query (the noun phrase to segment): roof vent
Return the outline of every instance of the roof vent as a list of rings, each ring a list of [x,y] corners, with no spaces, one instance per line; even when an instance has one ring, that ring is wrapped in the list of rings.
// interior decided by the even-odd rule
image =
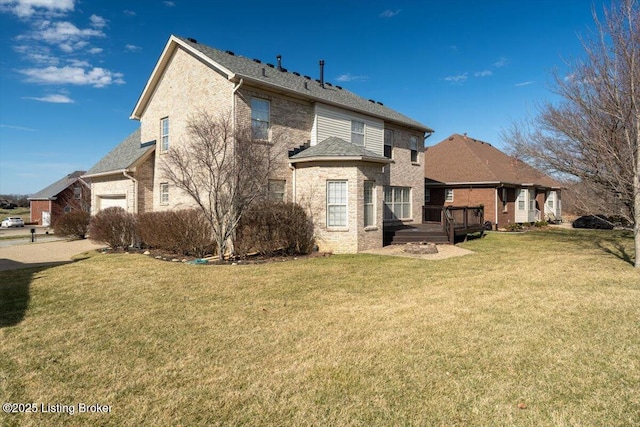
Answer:
[[[275,68],[273,64],[267,63],[267,66],[271,68]]]
[[[336,85],[335,87],[339,89],[340,90],[344,89],[340,86]]]
[[[331,83],[327,82],[325,82],[326,85],[331,87],[333,85]]]
[[[194,43],[198,43],[196,39],[192,38],[187,38],[187,41]]]
[[[377,101],[376,103],[379,105],[383,106],[384,104],[381,102]]]
[[[235,56],[235,53],[233,51],[227,50],[224,52],[232,56]]]
[[[261,60],[257,59],[253,59],[253,61],[257,63],[261,63]]]
[[[309,89],[308,86],[308,82],[306,81],[304,81],[304,85],[305,89],[309,90],[307,89]]]
[[[311,80],[311,77],[306,75],[304,75],[304,78],[308,80]]]
[[[291,73],[297,76],[300,76],[300,73],[296,72],[293,72]]]
[[[315,78],[316,82],[321,83],[321,80],[320,79],[316,79]]]
[[[368,101],[375,104],[375,101],[373,99],[369,99]]]
[[[266,77],[266,70],[263,66],[262,71],[262,77]]]
[[[277,55],[276,57],[277,61],[277,68],[279,71],[283,71],[282,64],[282,57],[281,55]]]

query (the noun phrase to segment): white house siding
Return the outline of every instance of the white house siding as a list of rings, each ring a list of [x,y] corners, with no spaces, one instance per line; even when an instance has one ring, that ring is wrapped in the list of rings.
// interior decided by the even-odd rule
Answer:
[[[115,204],[121,207],[121,198],[124,197],[124,207],[127,212],[135,213],[135,189],[133,181],[120,174],[120,176],[115,175],[109,176],[92,178],[91,209],[91,214],[94,215],[106,207],[109,207]]]
[[[169,204],[160,204],[159,189],[161,183],[168,181],[161,169],[167,154],[162,153],[160,135],[160,120],[165,117],[169,117],[169,149],[183,145],[187,139],[186,129],[189,119],[195,118],[200,111],[206,111],[216,116],[222,113],[231,116],[233,84],[218,72],[186,52],[181,48],[177,48],[173,54],[148,103],[141,117],[141,142],[157,140],[155,156],[156,162],[153,185],[153,211],[186,208],[194,205],[189,196],[170,185],[169,190]]]
[[[384,154],[384,121],[324,104],[316,103],[315,110],[316,122],[311,137],[311,145],[315,145],[330,137],[338,137],[349,142],[351,141],[351,120],[357,120],[365,123],[365,148],[381,156]]]

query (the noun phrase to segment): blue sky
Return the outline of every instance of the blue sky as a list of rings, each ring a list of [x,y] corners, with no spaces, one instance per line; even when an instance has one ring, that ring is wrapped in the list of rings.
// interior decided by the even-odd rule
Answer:
[[[578,0],[390,1],[312,1],[68,0],[0,0],[0,193],[31,194],[75,170],[87,170],[139,125],[128,118],[170,34],[196,38],[201,44],[274,63],[276,55],[281,53],[284,68],[317,77],[319,59],[325,59],[325,79],[368,99],[375,99],[436,130],[425,145],[433,145],[453,133],[464,133],[503,148],[499,133],[513,121],[535,114],[537,104],[556,100],[549,89],[551,70],[565,71],[564,61],[583,55],[578,35],[587,35],[593,27],[592,6],[601,14],[603,1]]]

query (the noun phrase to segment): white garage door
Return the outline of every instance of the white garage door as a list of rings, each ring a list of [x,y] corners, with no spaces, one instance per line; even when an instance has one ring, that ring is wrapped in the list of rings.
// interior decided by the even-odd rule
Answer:
[[[105,209],[111,207],[120,207],[126,210],[127,207],[126,198],[124,195],[120,195],[116,196],[98,196],[99,201],[98,206],[100,210]]]

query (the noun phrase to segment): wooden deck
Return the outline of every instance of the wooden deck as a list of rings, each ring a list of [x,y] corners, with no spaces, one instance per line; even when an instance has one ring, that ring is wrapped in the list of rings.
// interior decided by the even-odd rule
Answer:
[[[466,239],[469,234],[478,233],[484,234],[484,210],[483,206],[462,207],[424,206],[423,211],[423,222],[419,224],[392,226],[384,227],[383,245],[402,244],[413,242],[430,242],[438,244],[453,244]]]

